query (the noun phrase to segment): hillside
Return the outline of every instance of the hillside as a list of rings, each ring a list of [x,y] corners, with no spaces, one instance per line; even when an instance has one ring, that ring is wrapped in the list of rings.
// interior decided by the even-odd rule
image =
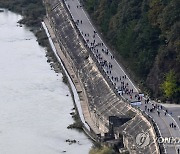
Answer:
[[[27,26],[36,27],[40,27],[41,23],[41,21],[43,18],[45,14],[45,9],[43,5],[42,0],[0,0],[0,8],[5,8],[23,15],[25,17],[20,21],[22,24],[26,24]]]
[[[160,98],[164,102],[168,100],[173,103],[180,103],[180,32],[180,0],[107,0],[85,0],[82,1],[94,22],[102,33],[108,44],[115,53],[117,57],[125,67],[129,67],[131,75],[135,75],[134,79],[142,86],[147,88],[152,97]]]

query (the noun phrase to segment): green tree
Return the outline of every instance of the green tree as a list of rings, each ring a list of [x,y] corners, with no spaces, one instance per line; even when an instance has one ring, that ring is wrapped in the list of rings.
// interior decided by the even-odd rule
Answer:
[[[170,72],[166,74],[166,78],[162,85],[162,88],[164,93],[166,97],[171,98],[173,97],[178,90],[177,81],[175,74],[175,72],[171,70]]]

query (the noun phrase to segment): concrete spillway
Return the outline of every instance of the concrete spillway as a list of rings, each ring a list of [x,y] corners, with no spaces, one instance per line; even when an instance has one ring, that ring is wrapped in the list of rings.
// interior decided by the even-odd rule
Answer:
[[[56,38],[53,38],[54,40],[60,47],[61,52],[66,56],[60,59],[64,60],[64,63],[68,62],[68,65],[73,69],[74,75],[68,68],[70,76],[76,86],[81,102],[82,107],[85,111],[84,112],[85,120],[94,132],[103,136],[110,131],[110,117],[118,117],[119,121],[117,126],[114,126],[113,131],[115,138],[118,139],[121,134],[124,138],[124,143],[128,150],[132,153],[159,153],[159,149],[155,137],[155,133],[153,128],[150,123],[139,111],[135,109],[126,102],[116,95],[109,84],[105,76],[98,65],[90,50],[87,49],[82,39],[67,10],[62,0],[54,0],[53,2],[46,0],[45,2],[47,9],[48,19],[55,34],[56,34]],[[139,148],[136,144],[136,136],[143,132],[147,132],[149,135],[149,145],[143,148]]]

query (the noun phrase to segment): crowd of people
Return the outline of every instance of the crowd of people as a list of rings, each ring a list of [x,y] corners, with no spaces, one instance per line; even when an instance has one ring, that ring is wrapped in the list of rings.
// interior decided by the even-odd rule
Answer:
[[[75,22],[76,26],[80,33],[83,37],[86,45],[94,55],[97,61],[102,69],[106,74],[111,81],[113,85],[115,85],[117,92],[124,97],[132,102],[135,101],[140,101],[144,100],[142,98],[134,88],[130,88],[133,86],[129,86],[129,79],[127,79],[127,75],[126,74],[119,76],[115,69],[113,69],[114,67],[112,63],[113,63],[114,57],[109,50],[104,44],[100,38],[95,30],[92,31],[92,33],[90,33],[84,30],[83,32],[80,25],[86,24],[83,21],[83,19],[76,19]],[[145,105],[145,111],[152,112],[155,110],[157,110],[158,115],[160,116],[160,112],[158,110],[157,103],[155,106],[153,103],[153,107],[149,108],[146,108],[147,105]],[[82,9],[82,5],[77,4],[76,7],[78,9]],[[145,99],[143,103],[147,104],[149,103],[149,99]],[[69,3],[68,5],[69,9],[70,9]]]
[[[119,95],[126,98],[127,99],[131,102],[137,101],[142,102],[144,101],[144,111],[148,113],[148,114],[152,114],[156,113],[160,117],[164,111],[164,116],[166,116],[168,112],[168,111],[161,106],[162,105],[155,104],[150,102],[149,98],[144,98],[139,94],[137,90],[133,89],[131,83],[129,79],[125,73],[124,75],[124,71],[122,71],[118,73],[116,69],[114,69],[115,59],[114,57],[109,50],[102,41],[95,30],[91,33],[90,33],[86,31],[82,31],[81,25],[86,24],[83,20],[84,19],[76,19],[75,23],[79,32],[83,37],[85,42],[85,44],[90,50],[93,54],[99,64],[101,68],[105,73],[111,81],[112,83],[115,87]],[[171,128],[176,128],[176,124],[172,123],[170,125]],[[77,9],[82,9],[82,5],[77,5]],[[69,4],[68,7],[70,8]]]
[[[117,91],[118,94],[125,98],[130,100],[131,101],[138,101],[142,100],[142,96],[141,98],[133,87],[132,89],[131,86],[129,83],[129,79],[127,79],[127,75],[123,73],[122,75],[117,75],[120,73],[116,73],[116,71],[114,68],[113,64],[115,60],[114,55],[112,55],[108,48],[105,45],[100,38],[95,30],[92,31],[92,33],[85,31],[82,30],[81,25],[85,24],[87,23],[83,22],[83,19],[74,19],[73,17],[76,26],[79,31],[80,34],[82,35],[85,42],[86,47],[88,47],[93,54],[99,64],[101,68],[105,73],[115,87]],[[82,9],[82,6],[80,5],[76,5],[77,10],[78,9]],[[68,3],[67,5],[70,10],[70,6]]]
[[[112,83],[116,86],[117,92],[121,95],[129,95],[129,99],[133,100],[134,89],[129,87],[129,80],[127,80],[127,75],[125,74],[121,76],[113,75],[116,73],[114,73],[112,61],[114,60],[114,57],[109,50],[99,38],[98,39],[97,37],[97,33],[98,32],[94,31],[90,34],[86,32],[82,31],[80,31],[80,32],[83,37],[86,44],[86,45],[94,55],[99,64],[106,74],[110,79]],[[83,24],[83,21],[81,20],[76,20],[76,25]],[[140,98],[135,95],[134,99],[140,100]],[[78,29],[80,30],[79,26]],[[100,41],[98,42],[97,40],[98,40]],[[81,7],[76,7],[79,8]],[[96,37],[97,39],[96,41]],[[108,56],[110,57],[107,57]]]

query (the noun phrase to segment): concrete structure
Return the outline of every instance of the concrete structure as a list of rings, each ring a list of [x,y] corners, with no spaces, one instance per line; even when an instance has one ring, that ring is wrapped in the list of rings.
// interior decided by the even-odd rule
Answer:
[[[153,100],[146,102],[148,100],[148,96],[143,96],[143,94],[139,94],[140,90],[131,80],[126,73],[123,68],[116,60],[112,54],[111,49],[106,46],[106,45],[99,35],[96,29],[93,25],[83,7],[79,0],[66,0],[65,3],[70,14],[78,29],[86,44],[91,51],[91,52],[101,66],[100,69],[104,71],[106,78],[107,76],[110,80],[109,84],[113,84],[113,90],[115,90],[115,93],[119,93],[123,99],[128,101],[135,107],[139,108],[142,112],[149,120],[153,121],[154,126],[157,131],[157,135],[165,138],[168,137],[176,138],[180,137],[179,118],[178,119],[180,109],[175,110],[171,108],[167,108]],[[168,143],[159,145],[164,148],[164,152],[170,154],[174,153],[178,153],[178,148],[180,148],[180,144],[171,144]],[[107,67],[109,63],[114,67]],[[169,126],[173,123],[173,128]],[[104,65],[104,61],[106,61],[106,65]],[[121,85],[123,81],[125,84]],[[127,76],[124,78],[125,74]]]
[[[48,19],[50,22],[51,28],[46,20],[46,24],[53,40],[58,53],[66,68],[79,94],[81,100],[81,104],[85,120],[90,127],[93,132],[99,136],[99,133],[104,140],[106,136],[110,137],[112,139],[118,139],[123,135],[124,146],[132,153],[159,153],[159,148],[156,142],[156,138],[154,130],[150,122],[142,115],[140,111],[135,109],[129,104],[122,99],[123,98],[118,97],[109,81],[109,80],[101,69],[95,58],[85,45],[82,39],[65,6],[64,5],[63,1],[54,0],[53,2],[51,1],[45,0],[46,8],[47,6]],[[139,133],[149,133],[149,141],[148,145],[142,148],[138,147],[136,138]],[[53,36],[53,30],[56,35],[57,36]]]

